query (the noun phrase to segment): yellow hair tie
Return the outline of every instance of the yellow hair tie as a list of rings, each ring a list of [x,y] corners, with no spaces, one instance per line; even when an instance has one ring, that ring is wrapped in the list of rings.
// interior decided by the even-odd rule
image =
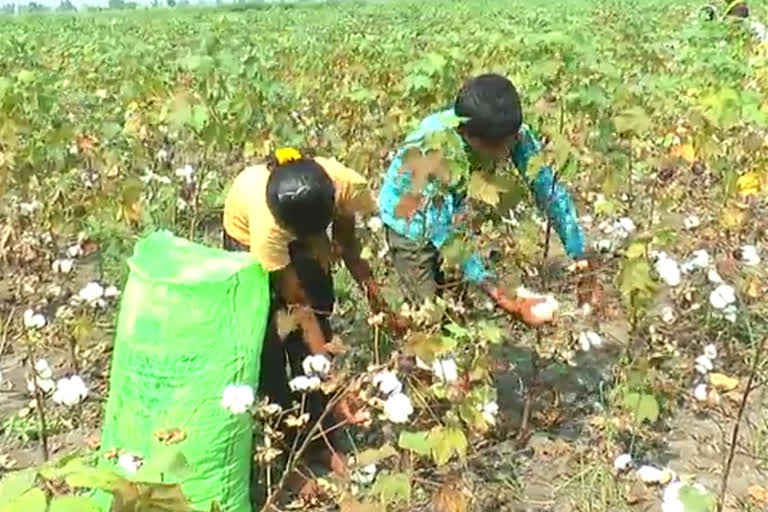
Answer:
[[[302,154],[298,149],[290,147],[277,148],[274,153],[276,161],[278,165],[282,165],[300,160],[302,159]]]

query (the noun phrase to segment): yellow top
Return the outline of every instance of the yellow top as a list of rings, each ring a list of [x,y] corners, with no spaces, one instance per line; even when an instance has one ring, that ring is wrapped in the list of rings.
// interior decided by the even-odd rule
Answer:
[[[268,271],[272,272],[283,268],[291,263],[287,244],[296,239],[294,235],[279,226],[268,207],[266,199],[266,189],[269,173],[267,165],[258,165],[245,168],[235,180],[227,196],[224,207],[223,226],[228,235],[242,244],[250,247],[250,251],[264,267]],[[316,157],[315,161],[322,166],[335,185],[336,216],[360,214],[367,215],[374,212],[375,203],[365,178],[357,172],[343,165],[335,159]]]

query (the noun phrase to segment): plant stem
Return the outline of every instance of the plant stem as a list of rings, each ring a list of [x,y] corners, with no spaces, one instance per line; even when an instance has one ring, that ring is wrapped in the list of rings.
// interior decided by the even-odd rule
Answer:
[[[629,139],[628,164],[628,184],[629,204],[629,208],[631,212],[634,203],[633,182],[632,176],[633,170],[633,159],[632,136]]]
[[[740,426],[747,406],[749,396],[753,390],[753,383],[756,376],[762,360],[765,347],[768,336],[764,336],[759,344],[755,348],[752,364],[744,393],[742,397],[734,426],[731,435],[729,450],[727,457],[724,472],[721,481],[720,494],[717,507],[717,512],[723,512],[728,484],[728,482],[734,459],[740,430]],[[751,344],[755,343],[754,336],[748,316],[745,321]]]
[[[35,355],[31,341],[28,346],[28,365],[32,378],[35,397],[36,407],[38,414],[40,423],[39,430],[39,435],[41,443],[42,454],[45,462],[49,461],[49,452],[47,436],[47,429],[45,413],[41,391],[37,383],[38,375],[34,365]]]

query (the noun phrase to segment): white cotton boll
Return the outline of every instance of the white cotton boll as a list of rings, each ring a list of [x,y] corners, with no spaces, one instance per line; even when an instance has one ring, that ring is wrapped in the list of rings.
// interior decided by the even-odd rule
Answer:
[[[661,312],[661,318],[664,323],[669,324],[673,323],[676,319],[676,315],[674,309],[670,306],[664,306]]]
[[[761,260],[758,251],[757,247],[753,245],[744,245],[741,250],[741,260],[745,265],[750,266],[755,266],[759,264]]]
[[[715,309],[722,310],[736,301],[735,289],[731,286],[726,284],[722,284],[710,293],[710,303]]]
[[[305,375],[310,376],[326,377],[331,369],[331,361],[324,355],[319,354],[315,355],[311,355],[305,358],[302,365]]]
[[[727,306],[722,311],[724,318],[731,323],[735,323],[737,317],[738,311],[735,305],[732,304]]]
[[[601,239],[596,242],[594,246],[596,250],[602,253],[607,253],[612,251],[614,247],[613,241],[606,239]]]
[[[76,258],[82,255],[83,251],[80,245],[81,244],[77,244],[72,246],[67,249],[67,255],[71,258]]]
[[[193,167],[190,165],[186,165],[183,167],[175,170],[175,175],[179,178],[184,179],[187,183],[191,182],[195,172]]]
[[[47,322],[46,318],[42,313],[38,313],[31,309],[25,311],[23,318],[24,326],[28,329],[40,329],[44,327]]]
[[[691,230],[696,228],[701,225],[701,221],[698,215],[690,215],[684,219],[683,223],[686,230]]]
[[[592,346],[589,339],[586,335],[585,333],[581,333],[578,338],[578,342],[582,351],[586,352],[590,351],[590,350]]]
[[[649,465],[645,465],[640,467],[637,471],[637,475],[640,480],[645,483],[650,484],[660,483],[664,480],[665,476],[665,471]]]
[[[221,403],[222,407],[228,410],[234,414],[241,414],[247,411],[250,406],[254,403],[255,398],[253,388],[248,385],[235,385],[234,384],[226,387],[222,395]]]
[[[458,370],[456,362],[453,358],[447,358],[445,359],[437,359],[433,362],[432,371],[438,379],[444,383],[455,383],[458,379]]]
[[[370,464],[365,466],[357,468],[353,470],[350,477],[353,482],[359,485],[364,485],[362,486],[370,485],[375,479],[377,472],[377,468],[376,464]]]
[[[694,252],[690,261],[696,268],[704,268],[708,267],[710,263],[710,259],[709,255],[707,251],[703,249],[695,251]]]
[[[714,361],[717,357],[717,349],[715,345],[714,344],[710,344],[705,347],[704,348],[703,352],[706,357]]]
[[[710,358],[705,355],[698,356],[695,361],[695,363],[698,373],[705,374],[713,370],[714,366],[713,362]]]
[[[626,453],[623,453],[615,458],[614,461],[613,466],[615,470],[621,472],[625,471],[630,468],[633,463],[632,456]]]
[[[663,496],[662,507],[662,512],[686,512],[685,506],[680,499],[679,492],[686,485],[681,482],[673,482],[666,487]]]
[[[490,401],[482,406],[482,416],[484,420],[490,425],[496,425],[496,420],[498,415],[499,409],[498,403],[494,401]]]
[[[35,364],[34,368],[36,373],[38,377],[45,379],[52,378],[53,374],[52,369],[46,359],[39,359]]]
[[[53,262],[52,266],[52,270],[57,273],[67,274],[71,272],[74,263],[72,259],[58,259]]]
[[[88,389],[84,382],[79,376],[76,375],[69,378],[64,378],[59,380],[56,385],[56,389],[52,397],[53,401],[58,404],[72,407],[84,400],[88,394]]]
[[[404,393],[395,393],[386,400],[384,404],[384,413],[386,418],[393,423],[403,423],[407,422],[410,416],[414,411],[413,407],[409,398]]]
[[[635,232],[636,228],[635,224],[630,218],[626,217],[622,217],[615,222],[614,229],[615,233],[621,238],[628,238],[631,234]]]
[[[108,286],[104,291],[104,297],[107,298],[114,298],[118,296],[119,296],[120,292],[118,288],[114,286]]]
[[[655,267],[661,279],[668,285],[674,287],[679,285],[681,281],[681,272],[678,263],[673,259],[666,257],[662,257],[656,262]]]
[[[126,473],[130,474],[134,474],[138,472],[143,463],[140,459],[130,454],[121,454],[118,458],[118,466],[123,469]]]
[[[321,384],[321,380],[315,376],[309,377],[301,375],[294,378],[289,382],[289,387],[295,392],[307,392],[316,390],[320,388]]]
[[[156,159],[159,161],[166,161],[168,158],[168,152],[164,149],[160,149],[156,154]]]
[[[386,396],[396,393],[402,392],[403,386],[395,373],[390,371],[383,371],[374,375],[372,380],[373,384],[378,390],[381,393]]]
[[[93,302],[99,299],[103,298],[105,291],[102,285],[97,282],[89,282],[78,294],[79,298],[87,302]]]
[[[368,227],[371,231],[376,232],[380,232],[383,228],[383,223],[380,217],[376,216],[372,216],[369,220],[367,224]]]
[[[706,401],[708,396],[708,392],[706,384],[700,384],[695,387],[694,392],[694,396],[697,401]]]
[[[722,284],[723,280],[715,268],[710,268],[707,275],[708,281],[713,284]]]

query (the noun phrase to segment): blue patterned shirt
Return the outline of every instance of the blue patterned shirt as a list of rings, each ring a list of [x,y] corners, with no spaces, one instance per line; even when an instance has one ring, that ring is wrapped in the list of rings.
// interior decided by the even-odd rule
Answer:
[[[463,195],[456,193],[440,190],[437,183],[430,180],[421,191],[425,199],[419,209],[408,219],[395,215],[395,210],[402,197],[411,191],[411,171],[402,168],[404,155],[409,148],[418,147],[428,134],[449,129],[448,120],[455,118],[453,108],[429,116],[422,121],[417,129],[409,135],[395,156],[385,175],[379,197],[379,208],[383,223],[400,235],[415,241],[430,242],[439,249],[451,239],[457,227],[457,219],[463,210]],[[558,183],[552,188],[554,173],[551,167],[545,166],[540,168],[536,176],[530,184],[537,205],[548,214],[569,256],[580,257],[584,251],[584,236],[578,222],[575,207],[567,190]],[[519,173],[527,181],[527,168],[529,160],[541,151],[541,142],[527,126],[523,125],[510,154],[512,160]],[[495,275],[488,270],[479,254],[474,252],[461,266],[466,281],[478,284]],[[461,140],[460,136],[454,129],[453,134]],[[438,195],[444,196],[439,201],[435,200]]]

